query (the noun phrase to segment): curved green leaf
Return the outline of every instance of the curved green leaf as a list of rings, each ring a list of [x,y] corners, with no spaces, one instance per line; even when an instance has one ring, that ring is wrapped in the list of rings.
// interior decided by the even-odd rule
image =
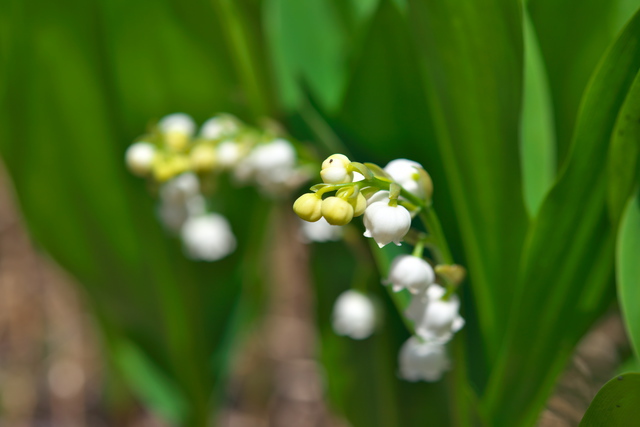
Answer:
[[[518,296],[514,305],[505,344],[494,370],[485,396],[488,413],[497,420],[496,425],[530,425],[534,422],[575,343],[610,301],[616,224],[609,217],[606,202],[607,181],[606,156],[617,117],[640,69],[640,15],[636,15],[609,50],[591,81],[582,103],[572,147],[567,162],[554,187],[544,202],[537,219],[530,231],[517,282]]]
[[[640,265],[639,261],[640,253],[640,194],[636,194],[628,203],[623,215],[618,233],[616,260],[616,266],[618,293],[618,297],[621,306],[627,332],[636,356],[640,361],[640,307],[638,303],[640,299]]]
[[[506,326],[506,320],[513,295],[513,281],[528,222],[523,200],[518,133],[521,103],[523,58],[522,45],[522,18],[519,2],[503,0],[487,0],[470,2],[414,0],[410,2],[410,12],[424,85],[435,127],[437,145],[445,175],[441,183],[434,179],[434,185],[446,185],[452,201],[459,229],[483,335],[490,357],[495,355]]]
[[[556,171],[556,155],[555,132],[553,120],[553,108],[544,63],[535,30],[525,9],[524,16],[524,34],[525,56],[523,106],[522,110],[520,136],[520,149],[523,178],[523,190],[526,207],[531,217],[535,217],[545,196],[554,183]]]
[[[607,382],[597,394],[591,403],[580,424],[580,427],[627,427],[636,424],[640,416],[640,407],[637,402],[640,402],[640,373],[629,373],[617,377]]]
[[[528,0],[527,5],[538,36],[545,63],[553,100],[558,149],[558,164],[562,165],[566,158],[574,130],[581,100],[590,78],[606,48],[614,40],[617,33],[633,14],[640,4],[637,0]]]

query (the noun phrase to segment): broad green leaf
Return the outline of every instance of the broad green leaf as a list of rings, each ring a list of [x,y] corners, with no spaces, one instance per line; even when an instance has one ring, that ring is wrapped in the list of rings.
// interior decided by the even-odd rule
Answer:
[[[592,401],[580,424],[580,427],[627,427],[636,424],[640,416],[640,407],[638,403],[640,400],[640,373],[628,373],[612,379],[603,386]]]
[[[520,134],[520,149],[523,178],[523,190],[526,207],[531,217],[535,217],[546,194],[553,184],[556,171],[556,156],[555,133],[553,118],[553,108],[546,73],[535,30],[525,9],[523,14],[524,20],[524,35],[525,57],[523,103]]]
[[[495,420],[495,425],[532,425],[579,338],[609,303],[613,274],[613,257],[616,226],[609,217],[606,202],[607,183],[606,156],[616,120],[640,67],[640,15],[636,15],[609,50],[592,79],[583,100],[569,157],[557,182],[545,200],[536,221],[531,227],[517,281],[518,296],[514,304],[505,343],[491,376],[485,398],[487,413]]]
[[[612,135],[607,164],[608,193],[607,198],[609,214],[614,221],[619,221],[627,201],[631,196],[640,176],[640,137],[640,77],[637,77],[618,116],[615,128]]]
[[[522,17],[518,2],[498,0],[464,2],[415,0],[410,2],[409,16],[412,21],[416,45],[423,73],[424,85],[435,127],[436,141],[444,171],[441,183],[434,178],[435,192],[444,181],[453,203],[473,293],[476,300],[480,325],[490,358],[495,355],[506,326],[506,320],[514,289],[513,283],[528,221],[523,201],[518,134],[518,126],[520,114],[523,60],[522,47]]]
[[[335,10],[331,6],[331,2],[320,0],[311,0],[303,2],[295,0],[264,0],[264,26],[273,63],[274,71],[284,107],[290,111],[299,106],[303,96],[303,89],[306,84],[310,91],[320,102],[325,109],[334,110],[340,105],[347,79],[347,62],[346,35]]]
[[[529,0],[527,4],[541,47],[551,90],[554,108],[558,153],[558,165],[562,165],[568,153],[582,96],[590,77],[603,53],[618,32],[640,5],[639,0]]]
[[[616,270],[617,276],[618,298],[621,306],[627,332],[636,356],[640,361],[640,307],[638,303],[640,299],[640,265],[638,261],[640,256],[640,195],[636,194],[627,205],[619,228],[616,252]]]

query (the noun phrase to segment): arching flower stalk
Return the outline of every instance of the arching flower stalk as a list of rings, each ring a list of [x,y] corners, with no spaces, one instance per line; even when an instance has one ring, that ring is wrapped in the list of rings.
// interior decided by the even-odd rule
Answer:
[[[331,225],[345,225],[363,214],[364,236],[373,239],[380,248],[392,243],[399,245],[409,239],[414,246],[413,254],[398,255],[391,264],[388,277],[382,282],[388,285],[391,294],[412,335],[399,354],[400,375],[410,381],[436,381],[451,366],[444,347],[465,323],[459,312],[459,299],[454,293],[464,278],[464,268],[454,263],[432,203],[433,184],[429,175],[418,163],[404,159],[393,160],[385,168],[369,163],[351,162],[344,154],[333,154],[323,162],[320,175],[323,182],[310,187],[311,192],[301,195],[292,207],[301,219],[311,222],[322,220]],[[344,324],[349,319],[360,319],[357,303],[352,314],[347,313],[349,307],[342,296],[333,311],[341,313],[341,322],[334,327],[339,334],[348,334],[349,326]],[[410,295],[411,303],[407,309],[396,295],[402,291]],[[427,233],[411,229],[413,221],[420,221]],[[433,258],[428,262],[422,255],[426,246]],[[362,178],[354,181],[356,175]]]

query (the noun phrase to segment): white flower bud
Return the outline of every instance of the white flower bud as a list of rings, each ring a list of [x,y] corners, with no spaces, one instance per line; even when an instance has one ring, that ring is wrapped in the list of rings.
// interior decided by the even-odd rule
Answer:
[[[422,258],[410,255],[398,255],[393,261],[390,267],[389,276],[384,282],[386,284],[391,284],[394,292],[406,289],[415,294],[426,291],[435,281],[435,274],[433,268]]]
[[[342,226],[335,226],[328,223],[325,218],[322,217],[316,222],[301,221],[301,229],[302,239],[304,243],[315,242],[320,242],[337,241],[341,239],[344,231]]]
[[[200,136],[205,139],[215,140],[230,136],[236,133],[239,129],[238,123],[234,117],[226,115],[219,116],[208,119],[202,126],[200,132]]]
[[[440,380],[444,372],[450,369],[450,361],[446,353],[446,349],[442,344],[426,342],[422,343],[415,337],[410,337],[402,347],[399,354],[400,376],[405,380],[414,382],[424,380],[422,381],[434,382]]]
[[[446,292],[444,288],[434,284],[428,288],[425,292],[415,296],[405,313],[408,318],[414,321],[416,334],[426,340],[431,342],[446,343],[452,338],[454,333],[461,329],[464,325],[464,320],[459,314],[459,308],[460,304],[459,299],[456,295],[452,295],[445,301],[441,299]]]
[[[393,242],[399,246],[401,241],[410,229],[411,223],[411,216],[408,210],[401,205],[391,206],[386,202],[382,201],[372,203],[366,208],[363,221],[366,228],[365,237],[371,237],[375,240],[379,247],[383,247],[387,244]]]
[[[334,330],[337,334],[348,336],[354,339],[363,339],[369,337],[373,332],[375,325],[375,308],[373,303],[369,297],[357,291],[349,290],[342,293],[338,298],[334,306],[332,321]]]
[[[127,150],[125,156],[126,165],[133,174],[141,176],[147,175],[151,172],[156,154],[156,148],[153,144],[146,142],[138,142],[131,145]]]
[[[176,113],[165,116],[158,123],[159,130],[164,134],[166,143],[168,147],[174,150],[183,150],[187,145],[195,130],[195,123],[189,115],[182,113]]]
[[[181,231],[181,236],[184,246],[186,254],[189,258],[196,260],[211,261],[216,261],[228,255],[234,251],[236,246],[236,239],[232,232],[228,221],[221,215],[213,213],[202,216],[189,218],[185,223]]]
[[[390,162],[385,166],[384,171],[388,173],[392,178],[395,181],[399,184],[406,190],[422,198],[423,191],[420,187],[420,177],[418,169],[422,169],[422,166],[417,162],[405,159],[397,159]]]
[[[348,170],[351,161],[345,156],[341,154],[335,154],[328,157],[322,164],[321,177],[324,182],[330,184],[337,184],[348,183],[353,182],[354,174]]]
[[[214,170],[217,161],[215,148],[209,145],[201,144],[195,146],[190,153],[190,163],[193,170],[197,172],[210,172]]]

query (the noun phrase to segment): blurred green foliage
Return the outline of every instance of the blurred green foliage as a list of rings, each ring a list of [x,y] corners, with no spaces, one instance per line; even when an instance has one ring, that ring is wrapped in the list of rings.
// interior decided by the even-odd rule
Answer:
[[[513,0],[309,0],[76,1],[6,0],[0,4],[0,152],[14,182],[23,213],[35,239],[84,286],[101,327],[111,367],[140,398],[176,425],[206,425],[222,392],[230,351],[262,310],[263,251],[268,205],[253,192],[222,185],[223,210],[238,235],[239,250],[226,260],[212,264],[188,262],[182,255],[177,240],[167,237],[155,220],[153,200],[143,182],[128,175],[123,166],[124,149],[151,121],[174,111],[186,111],[200,121],[223,110],[255,124],[266,116],[282,121],[296,139],[315,141],[321,154],[342,141],[357,160],[381,162],[404,156],[422,163],[434,179],[435,201],[456,259],[470,271],[462,294],[467,325],[454,344],[455,368],[443,384],[408,384],[396,379],[396,354],[407,333],[374,274],[370,280],[388,314],[383,330],[368,341],[354,342],[334,335],[329,326],[330,309],[338,293],[349,285],[353,257],[339,244],[314,249],[322,361],[328,372],[328,392],[333,408],[357,426],[421,425],[428,420],[437,425],[533,425],[576,342],[614,300],[614,245],[618,234],[620,295],[634,343],[638,343],[638,317],[633,304],[638,234],[634,205],[626,203],[638,188],[638,71],[640,67],[640,17],[632,17],[640,2],[628,0],[531,0],[523,5]],[[342,281],[326,277],[327,262],[346,273]],[[617,228],[627,204],[622,230]]]

